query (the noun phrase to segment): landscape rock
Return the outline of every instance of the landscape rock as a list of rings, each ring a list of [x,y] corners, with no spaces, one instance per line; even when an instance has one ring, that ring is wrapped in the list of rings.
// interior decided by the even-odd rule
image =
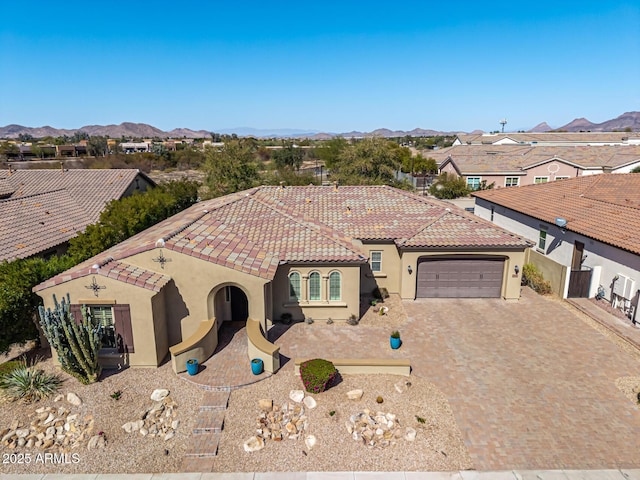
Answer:
[[[404,439],[411,442],[415,440],[417,432],[416,431],[416,430],[410,427],[407,427],[406,430],[404,437]]]
[[[161,401],[165,399],[169,394],[169,390],[165,389],[155,389],[151,395],[151,399],[155,401]]]
[[[72,392],[68,392],[66,398],[69,403],[77,407],[83,404],[81,400],[76,394]]]
[[[360,442],[370,448],[385,448],[396,444],[397,439],[402,437],[403,433],[400,429],[400,425],[395,414],[382,412],[377,412],[373,414],[367,408],[360,413],[352,415],[349,420],[345,422],[345,426],[348,432],[354,440]],[[415,431],[414,430],[413,440],[408,440],[407,436],[404,437],[409,441],[415,440]],[[408,428],[405,434],[410,431]]]
[[[90,438],[87,447],[88,450],[101,449],[105,447],[106,445],[106,441],[103,435],[95,435]]]
[[[264,411],[268,411],[272,410],[273,406],[273,400],[271,399],[262,399],[258,401],[259,408]]]
[[[306,396],[303,400],[303,403],[307,408],[312,409],[316,407],[317,405],[317,403],[314,398],[310,396]]]
[[[293,401],[297,403],[301,403],[305,396],[305,395],[304,391],[300,390],[292,390],[291,392],[290,390],[289,398]]]
[[[361,389],[356,389],[350,391],[346,394],[348,399],[353,400],[358,400],[362,398],[363,394],[363,390]]]
[[[250,453],[261,450],[265,447],[265,443],[263,438],[258,436],[251,436],[248,440],[244,442],[243,446],[245,451]]]
[[[164,437],[164,441],[168,441],[169,440],[175,436],[175,431],[172,430],[167,433],[166,433]]]
[[[311,449],[316,445],[317,441],[316,437],[313,435],[308,435],[305,439],[305,444],[309,450],[310,449]]]

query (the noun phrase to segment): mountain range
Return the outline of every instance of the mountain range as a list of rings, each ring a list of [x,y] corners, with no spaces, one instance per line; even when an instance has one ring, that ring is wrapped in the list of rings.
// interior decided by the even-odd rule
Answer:
[[[211,132],[206,130],[194,130],[186,128],[178,128],[168,131],[164,131],[148,124],[125,122],[118,125],[89,125],[76,129],[57,129],[51,126],[35,127],[28,127],[12,124],[0,128],[0,138],[14,139],[21,135],[30,135],[35,138],[65,136],[71,136],[77,132],[82,131],[92,136],[106,136],[112,138],[207,138],[211,136]],[[354,131],[339,133],[308,131],[297,129],[258,129],[246,127],[233,128],[217,130],[216,133],[229,134],[235,133],[240,136],[295,138],[328,139],[336,136],[351,137],[379,136],[386,137],[453,135],[469,132],[453,131],[449,132],[417,128],[410,131],[394,130],[382,128],[369,132]],[[554,130],[573,132],[587,131],[596,132],[630,129],[635,132],[640,131],[640,112],[635,111],[625,113],[613,119],[600,123],[594,123],[584,118],[577,118],[565,125],[554,129],[544,122],[527,131],[532,132],[546,132]],[[480,129],[470,133],[483,133]]]

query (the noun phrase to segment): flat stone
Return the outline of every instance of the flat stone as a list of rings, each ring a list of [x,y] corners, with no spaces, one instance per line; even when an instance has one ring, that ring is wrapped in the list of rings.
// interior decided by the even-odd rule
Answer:
[[[410,427],[407,427],[406,430],[404,437],[404,439],[411,442],[415,440],[416,436],[416,430]]]
[[[264,411],[271,411],[273,408],[273,400],[271,399],[259,399],[258,404],[259,408]]]
[[[64,395],[60,394],[58,395],[54,398],[54,402],[59,402],[63,400],[64,399]]]
[[[304,391],[300,390],[291,390],[289,396],[290,399],[295,402],[298,403],[303,402],[301,401],[305,398],[305,394]]]
[[[72,392],[68,392],[66,398],[69,403],[77,407],[81,405],[82,405],[82,401],[76,394]]]
[[[306,396],[303,400],[303,403],[307,408],[312,409],[316,407],[317,405],[317,403],[314,398],[310,396]]]
[[[309,450],[310,449],[311,449],[316,445],[317,441],[316,437],[313,435],[308,435],[305,439],[305,444]]]
[[[350,391],[346,393],[348,399],[353,400],[358,400],[362,398],[363,394],[363,390],[361,389],[356,389]]]
[[[15,432],[16,437],[19,438],[24,438],[28,436],[29,434],[29,429],[25,428],[23,429],[17,429]]]
[[[165,399],[169,394],[169,390],[165,389],[155,389],[151,395],[151,399],[155,401],[161,401]]]
[[[180,423],[180,420],[175,420],[171,423],[171,427],[174,431],[175,430],[179,427]]]
[[[167,441],[171,439],[175,436],[175,432],[172,430],[171,429],[164,437],[164,441]]]
[[[244,442],[243,446],[245,451],[250,453],[253,452],[258,451],[264,448],[265,444],[264,439],[260,437],[253,436]]]

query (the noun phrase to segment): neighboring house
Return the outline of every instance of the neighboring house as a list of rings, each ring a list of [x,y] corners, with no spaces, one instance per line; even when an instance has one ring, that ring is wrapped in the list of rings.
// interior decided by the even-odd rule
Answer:
[[[101,211],[109,201],[126,197],[137,191],[143,191],[155,183],[144,174],[134,169],[83,170],[79,169],[30,170],[16,170],[0,171],[0,261],[8,261],[35,256],[46,256],[65,253],[69,239],[74,237],[88,225],[98,222]]]
[[[606,175],[582,177],[557,182],[514,189],[505,189],[476,192],[476,215],[535,242],[536,246],[531,253],[531,259],[540,266],[562,297],[594,297],[600,284],[604,288],[605,297],[637,319],[640,279],[640,174]]]
[[[143,142],[124,142],[119,144],[120,149],[125,153],[146,153],[151,152],[152,148],[152,141],[145,141]]]
[[[526,144],[537,146],[585,146],[608,145],[640,145],[640,133],[612,132],[551,132],[535,133],[496,133],[464,134],[458,135],[452,145],[503,145]]]
[[[170,346],[175,371],[183,371],[185,358],[176,361],[178,345],[189,344],[201,359],[207,359],[217,344],[217,329],[226,320],[248,321],[264,330],[288,313],[295,321],[306,318],[343,320],[360,316],[361,300],[367,301],[375,287],[383,287],[407,300],[422,297],[493,297],[514,300],[520,296],[520,278],[516,272],[523,264],[529,242],[451,205],[385,186],[307,187],[261,187],[201,202],[57,276],[34,288],[49,308],[54,293],[58,299],[70,292],[73,311],[77,314],[85,304],[95,318],[99,317],[110,333],[104,342],[103,360],[139,366],[158,366],[167,356]]]
[[[479,189],[483,182],[489,185],[493,183],[495,188],[530,185],[575,177],[605,173],[628,173],[634,168],[640,166],[640,145],[610,146],[555,146],[505,145],[459,145],[431,152],[429,155],[438,162],[441,173],[445,172],[464,177],[469,187],[474,190]]]

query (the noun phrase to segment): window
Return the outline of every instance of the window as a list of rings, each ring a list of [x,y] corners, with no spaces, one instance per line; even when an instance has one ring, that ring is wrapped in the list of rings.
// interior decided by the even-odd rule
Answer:
[[[289,276],[289,296],[290,300],[300,301],[300,298],[301,285],[300,280],[300,274],[297,272],[292,272]]]
[[[555,180],[562,180],[567,179],[570,177],[566,176],[557,176],[556,175]]]
[[[111,306],[88,306],[87,309],[93,324],[99,328],[101,339],[101,348],[117,348],[115,327],[112,308]]]
[[[506,177],[505,180],[505,187],[510,187],[519,186],[519,177]]]
[[[332,301],[341,300],[341,273],[337,272],[332,272],[329,276],[329,300]]]
[[[473,190],[477,190],[480,188],[481,182],[481,177],[467,177],[467,185],[469,189]]]
[[[312,272],[309,276],[309,301],[319,301],[321,298],[321,278],[319,272]]]
[[[380,251],[372,251],[371,253],[370,251],[370,256],[371,268],[372,272],[381,272],[382,270],[382,265],[381,267],[382,259],[382,252]]]
[[[538,249],[545,251],[547,234],[546,228],[540,228],[539,232],[539,236]]]
[[[538,177],[534,177],[534,183],[536,184],[547,183],[549,178],[550,177],[544,176],[540,176]]]

